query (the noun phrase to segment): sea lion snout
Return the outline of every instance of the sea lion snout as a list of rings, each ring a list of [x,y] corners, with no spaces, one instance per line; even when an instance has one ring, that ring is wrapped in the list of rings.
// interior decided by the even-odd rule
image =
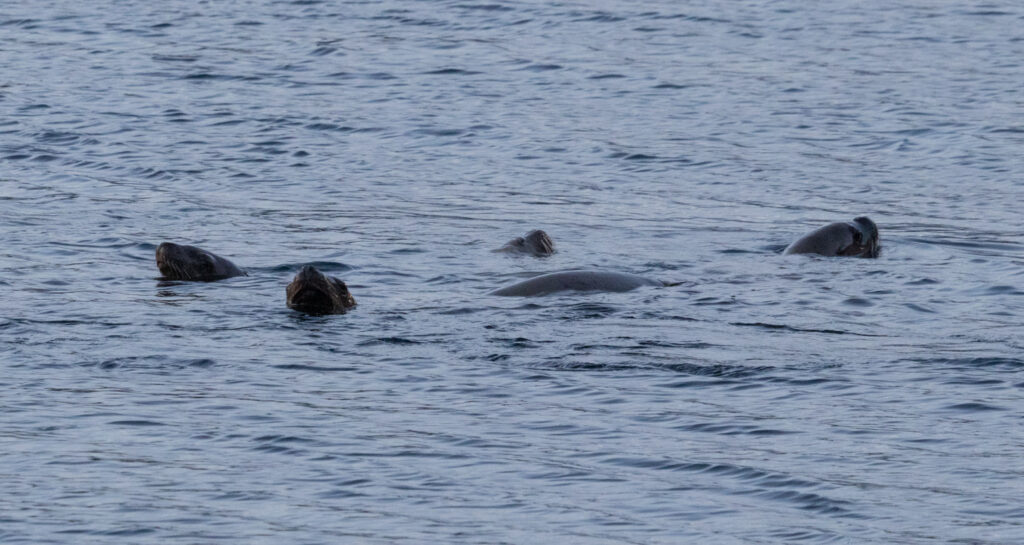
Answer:
[[[305,265],[300,270],[295,277],[295,281],[298,281],[308,283],[320,281],[324,281],[324,275],[316,268],[310,265]]]
[[[860,216],[853,219],[853,224],[858,229],[861,234],[860,244],[865,247],[864,256],[873,258],[878,256],[880,250],[879,241],[879,233],[877,225],[867,216]]]
[[[164,242],[159,244],[156,250],[156,258],[158,261],[162,260],[166,256],[167,252],[177,245],[169,242]]]
[[[547,233],[542,230],[535,230],[526,234],[524,238],[524,245],[529,248],[535,255],[550,255],[554,253],[554,247],[553,242]]]
[[[180,247],[176,244],[168,242],[162,242],[157,248],[155,254],[157,265],[161,272],[166,275],[164,270],[167,266],[172,254],[179,250]]]
[[[328,277],[311,265],[307,265],[302,267],[288,286],[286,290],[287,304],[289,308],[310,314],[323,314],[342,313],[356,304],[344,282],[334,277]]]
[[[547,233],[542,230],[532,230],[522,237],[517,237],[511,240],[504,246],[496,251],[527,254],[533,255],[539,257],[549,256],[554,253],[554,245],[552,240]]]

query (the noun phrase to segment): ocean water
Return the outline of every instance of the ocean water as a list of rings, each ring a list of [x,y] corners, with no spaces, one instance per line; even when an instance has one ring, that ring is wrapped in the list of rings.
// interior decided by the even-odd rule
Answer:
[[[1024,9],[1016,2],[836,1],[502,1],[46,1],[0,5],[0,543],[251,543],[652,544],[701,543],[1013,544],[1024,542],[1024,221]],[[572,293],[525,299],[488,296],[489,291],[533,275],[577,267],[637,273],[679,284],[624,293]],[[879,223],[883,252],[877,260],[780,256],[783,247],[810,229],[865,213]],[[250,275],[214,283],[161,283],[152,254],[162,240],[198,245],[232,259]],[[307,262],[345,280],[360,306],[346,315],[309,318],[285,307],[284,285]],[[491,251],[534,227],[550,232],[559,253],[541,260]]]

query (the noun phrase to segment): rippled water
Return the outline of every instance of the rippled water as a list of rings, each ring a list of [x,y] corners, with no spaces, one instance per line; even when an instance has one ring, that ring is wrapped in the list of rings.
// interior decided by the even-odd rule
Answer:
[[[0,541],[7,543],[1024,543],[1023,341],[1024,13],[1019,3],[863,2],[626,2],[319,1],[7,2],[0,6],[0,287],[4,292],[0,314]],[[535,274],[584,266],[641,274],[682,284],[618,294],[567,294],[528,299],[488,297],[487,291]],[[884,251],[878,260],[781,257],[780,249],[810,228],[868,213],[880,226]],[[159,283],[152,253],[162,240],[200,245],[236,261],[250,276],[213,283]],[[347,281],[360,306],[344,316],[306,317],[284,307],[284,285],[307,262]],[[560,252],[546,260],[491,252],[533,227],[548,230]]]

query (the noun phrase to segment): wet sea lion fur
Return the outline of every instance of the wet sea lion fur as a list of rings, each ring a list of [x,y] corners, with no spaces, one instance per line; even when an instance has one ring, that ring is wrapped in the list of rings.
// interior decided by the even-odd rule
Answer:
[[[213,281],[247,274],[227,259],[197,247],[193,246],[164,242],[157,247],[155,255],[157,266],[165,280],[192,281]]]
[[[644,286],[666,286],[666,283],[641,276],[632,274],[607,271],[581,270],[574,270],[545,274],[490,292],[491,295],[508,296],[536,296],[565,291],[589,291],[622,292],[629,291]]]
[[[548,256],[554,253],[554,246],[553,242],[547,233],[542,230],[532,230],[522,237],[517,237],[513,239],[501,248],[495,251],[514,253],[528,254],[539,257]]]
[[[344,282],[337,278],[326,276],[314,267],[306,264],[296,275],[286,289],[286,303],[289,308],[309,314],[318,315],[343,313],[356,305],[355,301]]]
[[[829,224],[805,235],[788,246],[784,251],[783,255],[798,254],[816,254],[826,256],[849,256],[873,258],[878,256],[880,251],[878,227],[870,218],[861,215],[850,222]]]

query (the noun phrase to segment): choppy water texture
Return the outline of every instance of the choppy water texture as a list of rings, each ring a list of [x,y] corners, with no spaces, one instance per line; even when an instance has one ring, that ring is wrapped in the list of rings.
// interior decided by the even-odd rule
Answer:
[[[0,542],[11,543],[962,543],[1024,543],[1024,326],[1024,252],[1021,214],[1024,134],[1024,11],[1020,4],[868,1],[639,2],[387,1],[5,2],[0,8],[0,342]],[[682,283],[670,288],[515,299],[487,296],[488,291],[534,274],[580,267],[630,272]],[[780,250],[804,231],[867,213],[880,225],[884,250],[879,260],[781,257]],[[161,240],[205,246],[247,268],[249,276],[213,283],[159,283],[152,253]],[[284,307],[284,286],[305,262],[346,279],[360,306],[345,316],[307,318]],[[560,252],[547,260],[490,252],[533,227],[548,230]]]

